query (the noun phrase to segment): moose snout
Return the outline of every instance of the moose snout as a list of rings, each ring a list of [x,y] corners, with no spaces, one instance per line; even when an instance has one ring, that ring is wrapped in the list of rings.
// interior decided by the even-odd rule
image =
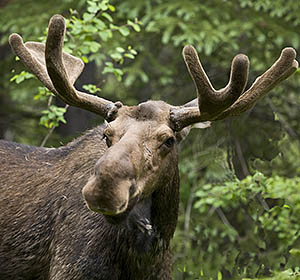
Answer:
[[[137,195],[138,190],[136,181],[137,173],[132,162],[132,154],[135,150],[133,146],[128,144],[125,140],[120,141],[111,147],[97,162],[95,166],[94,173],[87,182],[82,191],[83,196],[89,208],[94,211],[107,215],[113,216],[125,212],[128,207]]]
[[[135,180],[123,180],[116,185],[112,185],[107,188],[104,185],[107,183],[93,175],[88,181],[82,190],[82,194],[90,210],[101,213],[107,215],[117,215],[123,213],[127,209],[132,191],[132,189],[135,184]]]

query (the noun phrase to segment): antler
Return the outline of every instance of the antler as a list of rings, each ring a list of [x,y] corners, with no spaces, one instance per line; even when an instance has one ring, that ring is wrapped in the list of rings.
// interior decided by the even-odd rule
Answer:
[[[170,116],[174,129],[178,131],[185,127],[194,123],[215,120],[220,120],[230,116],[234,116],[239,115],[253,107],[257,101],[269,92],[279,83],[287,78],[295,72],[298,67],[298,62],[295,60],[296,54],[295,50],[291,48],[285,48],[282,52],[280,57],[273,65],[270,69],[265,72],[262,76],[258,77],[251,87],[245,93],[244,91],[248,78],[249,61],[247,56],[240,54],[233,59],[232,64],[230,78],[228,85],[224,88],[217,91],[212,86],[200,63],[196,50],[191,46],[186,46],[183,50],[183,56],[186,64],[195,84],[197,91],[197,98],[190,102],[182,106],[172,108]]]
[[[14,52],[31,72],[52,92],[66,103],[73,106],[80,107],[100,115],[106,119],[112,118],[112,116],[122,104],[120,102],[114,103],[105,99],[76,90],[73,85],[84,68],[84,64],[81,59],[77,58],[62,51],[65,31],[65,22],[63,17],[59,15],[55,15],[50,19],[46,44],[32,42],[28,42],[24,44],[22,38],[17,34],[12,34],[9,39],[10,44]]]

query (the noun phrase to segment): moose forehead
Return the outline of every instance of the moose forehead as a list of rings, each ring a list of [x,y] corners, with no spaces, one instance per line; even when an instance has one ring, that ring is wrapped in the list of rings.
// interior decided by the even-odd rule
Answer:
[[[148,102],[141,103],[137,106],[123,106],[118,110],[117,115],[114,121],[110,122],[107,126],[105,130],[105,135],[111,138],[112,142],[118,141],[126,132],[129,132],[132,136],[139,135],[144,137],[152,135],[163,134],[172,134],[172,131],[170,123],[170,111],[171,105],[168,104],[162,101],[146,101]]]
[[[125,115],[137,121],[155,121],[167,124],[169,123],[170,110],[171,106],[168,104],[162,101],[146,101],[148,102],[141,103],[137,106],[129,107],[124,106],[122,111],[121,109],[118,116],[119,118],[119,115],[122,119],[122,115]]]

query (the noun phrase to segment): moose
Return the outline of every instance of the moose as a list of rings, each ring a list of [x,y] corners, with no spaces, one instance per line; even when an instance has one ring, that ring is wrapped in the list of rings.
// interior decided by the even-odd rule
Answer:
[[[28,42],[24,44],[19,34],[11,34],[9,41],[14,52],[31,72],[53,93],[67,104],[85,109],[102,116],[106,122],[60,148],[40,148],[0,140],[0,279],[75,280],[171,279],[172,257],[170,243],[176,227],[179,203],[179,184],[177,146],[181,139],[188,134],[191,125],[201,122],[211,122],[239,115],[253,107],[256,102],[297,69],[296,52],[291,48],[284,48],[279,59],[246,90],[249,67],[249,61],[246,55],[239,54],[232,61],[230,77],[227,86],[220,90],[214,89],[203,69],[195,49],[189,45],[184,47],[183,56],[197,91],[197,98],[181,106],[174,106],[162,101],[148,101],[135,106],[126,106],[119,102],[114,102],[76,90],[74,84],[84,67],[81,60],[62,51],[65,29],[64,17],[55,14],[50,21],[46,43]]]

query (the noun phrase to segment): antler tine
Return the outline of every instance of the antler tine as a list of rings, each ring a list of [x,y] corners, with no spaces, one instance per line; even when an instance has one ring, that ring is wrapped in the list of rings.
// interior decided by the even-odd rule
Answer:
[[[48,88],[51,92],[56,93],[56,91],[47,73],[43,56],[45,48],[45,45],[41,43],[28,42],[28,43],[24,44],[21,36],[15,33],[12,33],[9,38],[9,42],[11,47],[14,52],[31,72]],[[28,44],[30,46],[28,49]]]
[[[214,91],[201,65],[196,52],[193,48],[188,47],[188,55],[184,50],[184,57],[189,70],[196,86],[198,98],[180,107],[173,107],[170,113],[170,118],[175,130],[180,130],[185,127],[194,123],[207,121],[220,120],[230,116],[239,115],[253,107],[257,101],[269,92],[279,83],[287,78],[295,72],[299,63],[295,60],[296,56],[295,50],[291,48],[285,48],[282,52],[280,57],[269,70],[266,71],[262,76],[258,77],[254,83],[247,91],[240,95],[240,93],[244,91],[247,80],[249,63],[248,58],[244,55],[239,55],[235,57],[232,63],[231,76],[229,83],[225,88],[219,91]],[[197,108],[197,101],[199,108]]]
[[[250,109],[255,106],[256,102],[264,96],[270,91],[278,84],[282,81],[286,79],[290,76],[297,70],[298,66],[298,62],[295,60],[296,56],[296,52],[292,47],[283,49],[279,58],[263,75],[259,76],[248,90],[242,95],[239,98],[235,103],[219,115],[215,120],[220,120],[230,116],[236,116]]]
[[[48,30],[48,34],[46,44],[45,55],[47,70],[55,88],[59,94],[60,97],[67,103],[71,105],[86,109],[107,118],[107,115],[114,105],[111,101],[108,101],[102,98],[84,93],[77,90],[74,87],[70,82],[67,71],[65,67],[71,68],[74,65],[63,65],[71,61],[63,61],[62,50],[63,43],[65,30],[65,22],[63,17],[59,15],[54,15],[50,20]]]
[[[211,113],[215,114],[223,109],[228,107],[228,105],[233,103],[240,95],[244,90],[248,79],[249,65],[249,61],[247,56],[240,54],[233,59],[231,68],[230,79],[226,87],[219,90],[215,90],[211,84],[202,66],[196,51],[192,46],[189,45],[184,47],[183,52],[183,56],[189,72],[192,77],[197,90],[197,94],[199,107],[201,114],[206,113],[212,114]]]
[[[63,53],[62,49],[65,31],[65,22],[63,17],[59,15],[56,15],[51,18],[49,23],[47,40],[45,45],[41,43],[31,42],[23,43],[21,36],[17,34],[12,34],[9,39],[11,47],[15,53],[30,71],[52,92],[69,105],[80,107],[100,115],[107,119],[113,119],[117,110],[122,105],[120,102],[114,103],[105,99],[79,91],[74,88],[73,84],[81,73],[84,67],[84,63],[80,59],[68,54]]]
[[[202,66],[196,51],[192,46],[189,45],[184,47],[183,51],[183,55],[186,65],[195,85],[197,93],[197,98],[181,107],[174,107],[171,111],[171,121],[173,124],[175,130],[180,130],[184,127],[193,123],[203,121],[211,120],[235,102],[240,95],[244,90],[247,84],[249,68],[249,61],[248,57],[242,54],[235,56],[232,62],[229,82],[223,89],[217,90],[214,89],[205,72]]]

